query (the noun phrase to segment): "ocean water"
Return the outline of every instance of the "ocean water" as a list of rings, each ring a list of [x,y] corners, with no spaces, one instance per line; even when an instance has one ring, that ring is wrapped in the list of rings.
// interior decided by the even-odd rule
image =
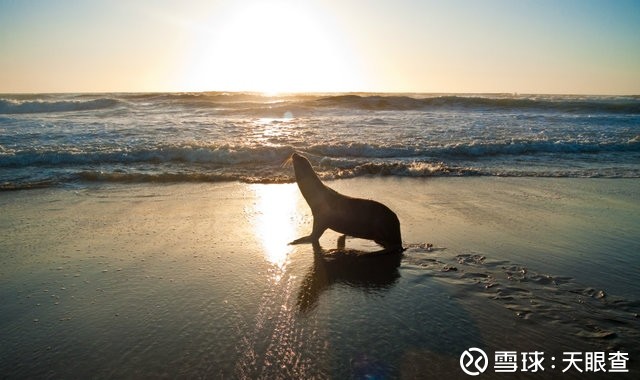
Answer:
[[[80,186],[96,182],[196,182],[239,181],[253,183],[293,182],[292,171],[282,163],[295,151],[306,153],[324,180],[362,176],[514,176],[640,178],[640,97],[555,96],[527,95],[323,94],[266,96],[255,93],[207,93],[141,93],[0,95],[0,190],[56,186]]]

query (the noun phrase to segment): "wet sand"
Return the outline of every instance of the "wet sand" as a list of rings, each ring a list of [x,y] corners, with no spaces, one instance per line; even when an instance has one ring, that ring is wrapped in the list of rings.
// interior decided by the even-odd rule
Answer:
[[[585,375],[573,370],[562,373],[564,352],[628,352],[630,373],[607,374],[613,378],[636,377],[639,371],[640,311],[640,181],[635,179],[442,178],[432,179],[358,178],[327,183],[339,192],[383,201],[399,215],[406,249],[402,257],[330,262],[315,256],[310,245],[290,246],[286,243],[311,231],[312,216],[295,185],[249,185],[241,183],[107,186],[76,189],[47,189],[0,193],[0,372],[4,377],[99,378],[360,378],[366,376],[421,378],[430,376],[467,377],[459,368],[460,353],[471,347],[480,347],[491,355],[496,351],[544,352],[544,373],[518,372],[516,377],[547,378],[579,378]],[[373,243],[347,238],[348,249],[377,250]],[[325,249],[334,248],[338,234],[328,231],[320,241]]]

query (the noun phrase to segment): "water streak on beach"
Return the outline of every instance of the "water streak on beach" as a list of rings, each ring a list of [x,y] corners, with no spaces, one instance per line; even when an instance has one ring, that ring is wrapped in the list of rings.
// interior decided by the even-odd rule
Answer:
[[[305,152],[324,179],[333,179],[373,175],[415,177],[448,176],[502,176],[640,178],[640,98],[603,96],[399,94],[306,94],[271,96],[245,93],[166,93],[132,94],[111,93],[107,94],[58,94],[0,95],[0,190],[67,185],[76,186],[96,182],[198,182],[239,181],[253,183],[279,183],[293,181],[291,170],[282,167],[283,161],[294,151]]]

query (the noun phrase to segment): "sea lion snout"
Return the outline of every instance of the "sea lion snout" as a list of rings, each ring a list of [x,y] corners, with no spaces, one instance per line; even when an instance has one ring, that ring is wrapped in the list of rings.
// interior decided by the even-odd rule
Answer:
[[[301,163],[308,160],[306,158],[296,152],[291,155],[291,159],[294,163],[294,165],[297,161],[297,163]]]
[[[311,172],[315,178],[315,172],[314,174],[310,163],[305,157],[301,155],[296,152],[292,154],[291,159],[293,163],[295,174],[296,172],[296,177],[301,176],[312,175],[310,174],[304,174]]]

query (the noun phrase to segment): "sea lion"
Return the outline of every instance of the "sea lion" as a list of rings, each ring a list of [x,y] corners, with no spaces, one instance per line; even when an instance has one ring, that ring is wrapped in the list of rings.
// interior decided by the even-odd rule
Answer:
[[[297,244],[310,243],[319,248],[319,239],[326,229],[331,229],[341,234],[364,239],[373,240],[385,249],[375,253],[390,253],[403,251],[399,220],[394,212],[381,203],[372,200],[349,197],[341,194],[323,184],[307,159],[298,153],[294,153],[291,157],[293,163],[297,184],[303,196],[311,209],[313,216],[313,225],[311,234],[292,241],[290,244]],[[337,245],[344,245],[344,240]]]

